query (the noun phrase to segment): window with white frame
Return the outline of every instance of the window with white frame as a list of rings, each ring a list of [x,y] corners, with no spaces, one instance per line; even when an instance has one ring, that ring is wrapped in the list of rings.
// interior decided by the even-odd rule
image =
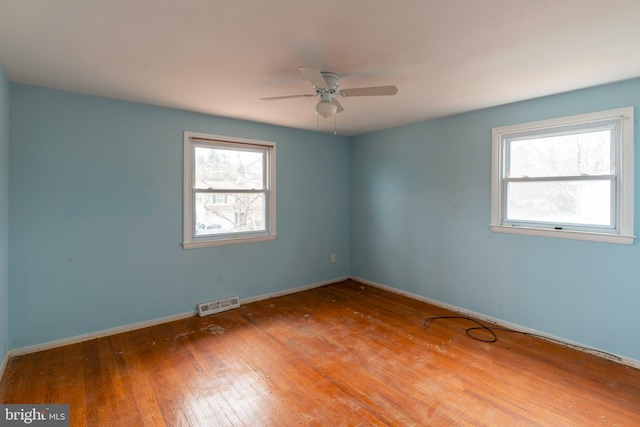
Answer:
[[[276,238],[275,215],[275,172],[276,146],[274,142],[238,138],[190,132],[184,132],[184,186],[183,247],[187,249],[201,247],[272,240]]]
[[[492,138],[491,231],[498,232],[631,244],[634,239],[633,211],[634,157],[633,151],[634,139],[633,131],[634,113],[633,106],[618,109],[530,123],[494,128]]]

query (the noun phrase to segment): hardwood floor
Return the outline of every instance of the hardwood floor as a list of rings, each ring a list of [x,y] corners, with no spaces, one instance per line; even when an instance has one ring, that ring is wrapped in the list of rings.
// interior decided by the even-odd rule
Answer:
[[[224,426],[347,426],[483,426],[640,426],[640,370],[527,336],[498,331],[498,342],[486,343],[470,339],[463,330],[474,325],[459,319],[440,320],[423,329],[425,317],[455,314],[443,309],[352,281],[345,282],[242,306],[238,309],[205,318],[195,317],[10,359],[0,386],[0,403],[69,403],[73,426]]]

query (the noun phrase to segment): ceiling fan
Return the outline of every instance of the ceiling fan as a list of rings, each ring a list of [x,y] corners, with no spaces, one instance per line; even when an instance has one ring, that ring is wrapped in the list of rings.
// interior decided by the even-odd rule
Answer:
[[[347,89],[339,89],[340,75],[333,72],[322,72],[314,68],[302,66],[298,68],[302,74],[313,86],[315,90],[315,94],[305,94],[260,98],[267,101],[296,98],[320,96],[320,100],[316,106],[316,110],[317,114],[325,119],[345,110],[335,97],[337,96],[348,97],[359,96],[378,96],[395,95],[398,90],[396,86],[387,86],[367,87]]]

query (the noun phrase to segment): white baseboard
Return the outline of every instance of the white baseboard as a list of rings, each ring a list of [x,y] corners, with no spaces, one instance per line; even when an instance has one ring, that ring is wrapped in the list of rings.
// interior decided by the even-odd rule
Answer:
[[[493,323],[505,328],[520,332],[536,335],[550,340],[556,342],[561,345],[563,344],[574,349],[636,368],[640,368],[640,361],[588,346],[580,343],[525,327],[496,318],[462,308],[406,291],[395,288],[365,279],[353,276],[350,276],[351,279],[377,288],[398,294],[416,300],[432,304],[461,314],[467,316]]]
[[[11,357],[18,356],[40,351],[72,344],[112,335],[144,328],[160,324],[195,316],[196,312],[194,311],[179,314],[150,320],[127,325],[72,337],[35,345],[22,347],[17,349],[9,350],[7,357]]]
[[[9,350],[2,365],[2,369],[0,373],[4,373],[4,369],[9,359],[13,357],[81,342],[103,337],[144,328],[187,318],[197,315],[195,310],[193,311],[174,315],[136,323],[68,338],[35,345],[22,347],[17,349]],[[276,292],[243,299],[240,300],[241,304],[245,304],[286,295],[312,289],[345,280],[349,278],[345,276],[321,282]]]

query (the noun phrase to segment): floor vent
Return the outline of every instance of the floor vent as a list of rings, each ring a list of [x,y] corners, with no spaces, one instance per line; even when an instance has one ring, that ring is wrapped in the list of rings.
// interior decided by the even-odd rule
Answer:
[[[201,317],[225,311],[236,308],[240,306],[239,297],[230,297],[223,299],[213,301],[201,303],[197,305],[197,311],[199,316]]]

